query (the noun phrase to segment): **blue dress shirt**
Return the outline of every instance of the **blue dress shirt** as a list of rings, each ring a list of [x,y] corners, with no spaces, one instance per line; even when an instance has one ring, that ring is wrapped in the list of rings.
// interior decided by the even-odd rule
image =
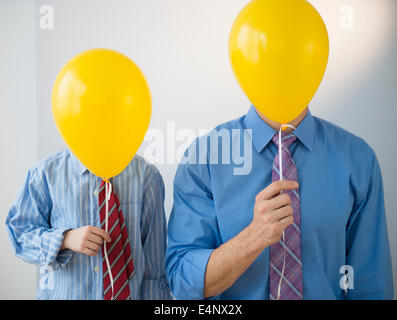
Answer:
[[[68,250],[60,250],[64,234],[68,230],[88,225],[100,227],[100,221],[98,205],[98,189],[102,180],[88,171],[69,151],[65,150],[42,161],[29,172],[22,191],[10,210],[6,221],[9,237],[14,248],[16,255],[27,262],[41,266],[37,295],[37,299],[103,299],[102,253],[93,257]],[[128,232],[135,269],[135,274],[129,282],[132,299],[170,299],[171,295],[165,278],[164,261],[166,238],[166,223],[163,204],[164,196],[164,187],[162,177],[155,167],[146,163],[141,157],[135,156],[127,168],[119,175],[111,180],[120,201]]]
[[[383,187],[380,168],[373,150],[360,138],[328,122],[313,116],[309,112],[294,132],[298,139],[290,148],[298,172],[301,202],[301,248],[303,268],[304,299],[391,299],[393,295],[391,261],[385,214]],[[203,299],[204,279],[207,262],[213,250],[238,234],[252,222],[256,194],[272,183],[272,165],[277,149],[271,140],[276,132],[259,117],[252,106],[247,115],[219,126],[208,135],[198,138],[186,152],[185,156],[176,173],[174,184],[174,203],[168,227],[168,245],[166,257],[166,271],[173,294],[179,299]],[[212,299],[269,299],[269,248],[266,248],[254,262],[231,287]],[[243,153],[251,164],[250,170],[237,171],[241,162],[239,158]],[[348,290],[343,286],[345,270],[350,270]]]

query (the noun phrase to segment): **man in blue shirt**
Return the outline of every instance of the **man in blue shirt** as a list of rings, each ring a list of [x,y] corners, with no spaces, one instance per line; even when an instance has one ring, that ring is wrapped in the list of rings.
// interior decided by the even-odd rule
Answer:
[[[17,256],[27,262],[40,266],[40,278],[37,295],[38,299],[90,299],[100,300],[104,299],[103,280],[103,257],[100,250],[104,241],[110,241],[109,235],[101,228],[98,198],[99,189],[102,179],[89,172],[68,149],[43,160],[29,172],[22,190],[9,212],[6,222],[10,240]],[[164,264],[166,223],[163,204],[164,198],[164,187],[163,180],[158,170],[137,154],[124,171],[110,180],[120,202],[129,239],[135,272],[129,281],[131,299],[170,299],[171,295],[165,276]],[[115,273],[114,282],[118,279]]]
[[[312,116],[308,109],[291,123],[296,140],[289,148],[297,169],[298,181],[280,181],[272,183],[272,168],[277,149],[272,140],[281,126],[271,121],[252,107],[245,116],[218,126],[208,135],[198,138],[186,152],[185,156],[176,173],[174,184],[174,204],[168,227],[168,245],[166,257],[166,271],[173,294],[179,299],[269,299],[270,247],[281,239],[283,230],[293,223],[291,201],[280,191],[300,189],[300,222],[301,260],[303,272],[303,299],[391,299],[393,295],[391,261],[386,222],[381,171],[374,152],[363,140],[328,122]],[[239,167],[242,161],[235,161],[244,152],[244,168]]]

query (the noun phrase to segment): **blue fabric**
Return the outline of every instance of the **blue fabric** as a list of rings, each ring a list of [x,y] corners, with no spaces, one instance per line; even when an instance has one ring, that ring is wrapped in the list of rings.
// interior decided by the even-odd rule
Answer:
[[[69,151],[65,150],[44,160],[29,172],[22,190],[9,212],[6,223],[10,239],[17,256],[26,261],[40,266],[40,276],[37,295],[37,299],[103,299],[102,253],[93,257],[66,250],[60,250],[65,231],[88,225],[100,227],[97,190],[102,180],[90,173]],[[135,156],[127,168],[119,175],[111,180],[121,204],[129,236],[134,264],[136,272],[130,281],[131,299],[170,299],[171,295],[165,278],[164,261],[166,238],[166,222],[163,205],[164,197],[164,185],[161,175],[155,167],[146,163],[141,157]]]
[[[295,131],[298,140],[290,149],[297,168],[301,200],[301,244],[304,286],[303,293],[305,299],[391,299],[393,295],[392,275],[389,242],[387,232],[381,171],[373,150],[360,138],[328,122],[312,116],[310,111]],[[212,251],[239,233],[252,222],[256,194],[272,183],[272,164],[278,148],[271,140],[276,132],[257,115],[255,108],[251,107],[247,115],[219,126],[207,135],[199,138],[188,148],[175,176],[174,187],[174,203],[168,227],[168,247],[166,257],[166,271],[173,294],[179,299],[203,299],[205,269]],[[214,299],[269,299],[269,248],[266,248],[254,262],[231,287]],[[353,288],[343,291],[340,285],[344,265],[352,266],[354,273]],[[252,165],[241,171],[242,161],[238,162],[235,149],[242,155],[246,150],[246,160],[251,155]]]

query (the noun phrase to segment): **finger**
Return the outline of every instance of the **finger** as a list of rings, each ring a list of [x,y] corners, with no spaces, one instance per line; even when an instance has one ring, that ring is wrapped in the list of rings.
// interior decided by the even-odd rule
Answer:
[[[281,222],[282,220],[291,216],[293,216],[293,210],[292,206],[288,205],[271,212],[273,213],[269,213],[271,214],[273,219],[275,219],[272,221],[279,221]]]
[[[87,255],[90,256],[94,256],[98,254],[98,251],[95,251],[91,249],[86,247],[86,248],[83,249],[82,253]]]
[[[270,200],[266,200],[268,201],[268,209],[269,211],[273,211],[283,207],[291,204],[291,201],[290,196],[286,193],[282,194],[280,194]]]
[[[92,233],[93,233],[100,236],[101,237],[108,242],[111,242],[111,239],[108,233],[103,230],[103,229],[95,227],[92,227]]]
[[[90,241],[97,244],[101,246],[103,243],[103,238],[93,233],[90,233],[88,237],[88,241]]]
[[[286,229],[286,228],[294,223],[294,219],[293,216],[289,216],[285,218],[284,218],[279,221],[279,225],[283,231],[284,230]]]
[[[284,180],[280,180],[282,181],[276,181],[271,184],[266,188],[259,193],[256,198],[257,201],[262,200],[268,200],[281,193],[279,192],[282,192],[280,191],[297,189],[299,186],[298,182],[294,181]]]
[[[96,252],[100,252],[99,251],[101,248],[102,247],[97,244],[93,242],[89,241],[88,240],[85,244],[85,247],[92,250]]]

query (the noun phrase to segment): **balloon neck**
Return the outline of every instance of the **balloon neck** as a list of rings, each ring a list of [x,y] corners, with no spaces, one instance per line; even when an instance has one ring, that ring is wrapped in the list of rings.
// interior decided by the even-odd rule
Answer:
[[[292,130],[290,131],[296,130],[296,127],[290,124],[282,124],[280,127],[279,131],[281,131]]]
[[[109,183],[109,178],[103,178],[103,181],[107,183]]]

